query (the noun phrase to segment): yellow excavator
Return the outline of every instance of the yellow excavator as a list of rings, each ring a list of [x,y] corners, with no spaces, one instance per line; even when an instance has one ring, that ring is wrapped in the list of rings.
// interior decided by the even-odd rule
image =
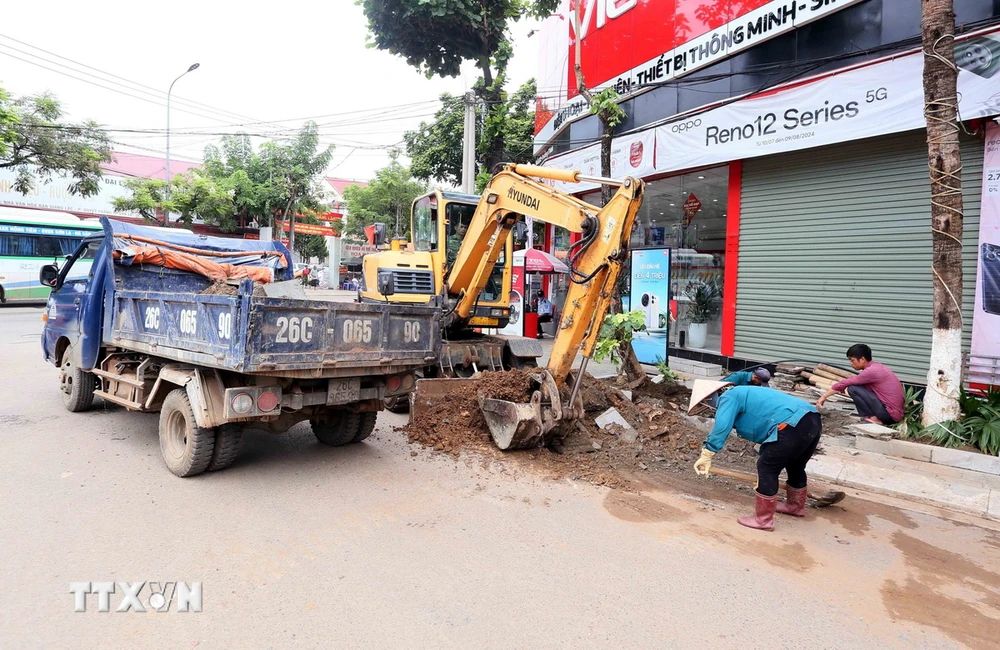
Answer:
[[[457,269],[456,258],[480,203],[480,195],[434,190],[414,199],[411,211],[412,243],[400,238],[392,240],[389,250],[365,256],[363,263],[361,301],[423,304],[435,299],[450,307],[458,299],[458,292],[449,291],[448,275]],[[510,300],[513,246],[513,233],[503,240],[504,244],[484,286],[467,316],[460,318],[448,313],[442,337],[442,352],[437,366],[426,368],[422,374],[428,377],[468,377],[480,370],[500,371],[505,369],[537,366],[536,359],[544,353],[537,341],[518,337],[481,334],[480,329],[501,329],[507,326],[511,317]],[[406,409],[406,402],[396,398],[387,398],[386,407],[397,412]]]
[[[442,296],[447,302],[446,331],[469,325],[476,316],[482,294],[490,282],[502,254],[511,259],[510,235],[523,216],[553,224],[581,236],[568,250],[570,282],[547,366],[534,374],[537,387],[528,403],[516,403],[479,394],[480,405],[495,443],[502,449],[544,446],[563,436],[566,424],[584,415],[579,390],[586,366],[592,354],[620,272],[627,258],[631,231],[644,194],[644,182],[630,177],[621,180],[583,175],[579,172],[528,165],[507,164],[491,179],[482,194],[443,284]],[[377,291],[362,290],[363,299],[391,300],[395,294],[394,269],[387,265],[403,256],[366,256],[364,282]],[[601,209],[542,183],[538,179],[575,183],[584,181],[619,186],[608,204]],[[417,417],[419,408],[446,398],[458,379],[418,379],[410,418]],[[421,230],[415,218],[415,252],[430,247],[420,243],[423,236],[440,230]],[[575,376],[571,371],[577,353],[583,354],[583,361]],[[397,243],[392,253],[402,253],[402,246]],[[503,369],[487,366],[478,369]]]

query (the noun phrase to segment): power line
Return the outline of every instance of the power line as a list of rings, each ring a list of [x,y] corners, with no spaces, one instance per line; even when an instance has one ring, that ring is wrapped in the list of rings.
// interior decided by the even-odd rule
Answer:
[[[166,98],[167,93],[161,90],[94,67],[9,36],[0,33],[0,37],[69,62],[76,66],[95,71],[106,77],[118,79],[138,88],[129,88],[121,84],[74,68],[58,62],[47,59],[36,54],[15,48],[9,45],[0,44],[1,46],[81,74],[85,74],[102,81],[124,87],[131,91],[142,92]],[[225,116],[229,119],[236,118],[254,120],[254,118],[230,111],[217,108],[207,104],[173,95],[172,100],[184,103],[196,108]]]
[[[6,51],[0,50],[0,54],[73,79],[107,90],[142,101],[164,107],[165,103],[130,93],[110,86],[106,86],[68,73],[64,71],[49,67],[33,61],[16,56]],[[226,124],[224,120],[192,111],[184,108],[176,108],[176,110],[203,118],[219,122]],[[0,47],[5,48],[10,47],[0,43]]]

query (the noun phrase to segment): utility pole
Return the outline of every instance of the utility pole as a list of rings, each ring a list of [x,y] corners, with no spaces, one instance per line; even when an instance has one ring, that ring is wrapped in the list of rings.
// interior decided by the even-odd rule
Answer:
[[[176,78],[170,85],[167,95],[167,117],[166,140],[165,179],[166,181],[165,198],[169,200],[170,196],[170,183],[171,179],[170,168],[170,101],[173,86],[180,78],[200,67],[200,63],[194,63],[183,73]],[[164,226],[169,226],[169,207],[164,210]]]
[[[468,91],[464,97],[464,130],[462,176],[462,191],[469,194],[475,193],[475,95],[474,91]]]

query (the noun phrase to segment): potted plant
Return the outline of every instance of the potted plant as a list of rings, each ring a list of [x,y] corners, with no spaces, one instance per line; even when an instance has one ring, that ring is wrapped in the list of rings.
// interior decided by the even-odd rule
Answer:
[[[685,293],[690,301],[687,313],[690,324],[688,330],[688,347],[703,348],[706,343],[708,331],[708,324],[716,315],[718,307],[718,297],[716,288],[709,283],[698,282],[689,284]]]

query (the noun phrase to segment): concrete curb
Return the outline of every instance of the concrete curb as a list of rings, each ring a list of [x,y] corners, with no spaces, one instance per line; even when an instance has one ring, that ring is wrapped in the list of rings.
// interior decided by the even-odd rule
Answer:
[[[926,472],[898,469],[887,456],[863,451],[856,451],[852,454],[841,448],[827,446],[825,454],[814,456],[806,469],[810,476],[830,483],[904,499],[949,510],[1000,521],[1000,489],[983,484],[939,475],[932,471]]]
[[[915,460],[962,469],[966,469],[1000,477],[1000,458],[984,454],[955,449],[951,449],[903,440],[881,440],[858,435],[855,440],[856,449],[895,457]]]

